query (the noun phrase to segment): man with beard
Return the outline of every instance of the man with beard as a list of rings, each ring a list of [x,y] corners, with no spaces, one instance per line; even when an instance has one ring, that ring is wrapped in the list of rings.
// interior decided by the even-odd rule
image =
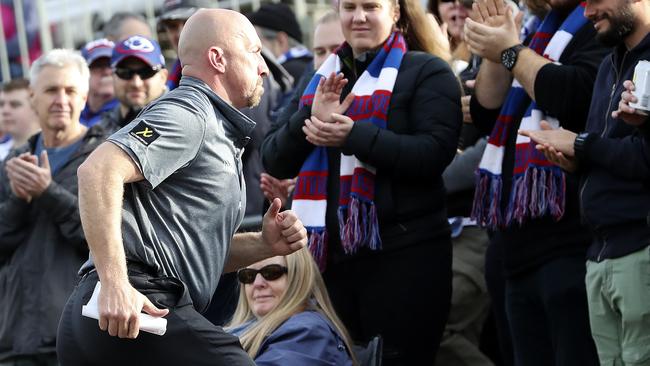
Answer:
[[[200,314],[206,309],[221,275],[268,257],[289,254],[303,247],[307,240],[306,230],[292,211],[279,212],[281,200],[275,199],[265,216],[261,233],[235,234],[244,214],[246,203],[242,172],[241,153],[255,124],[236,109],[258,104],[263,92],[262,79],[269,72],[261,56],[261,43],[252,25],[238,12],[220,9],[202,9],[188,19],[180,38],[179,53],[184,65],[180,85],[144,109],[138,117],[103,143],[78,170],[81,219],[92,257],[80,270],[82,278],[69,299],[60,322],[57,350],[61,365],[254,365],[236,338],[213,325]],[[145,334],[139,336],[141,311],[167,320],[166,334],[161,337]],[[97,297],[99,322],[83,317],[81,312],[99,281],[102,285]]]
[[[499,297],[499,283],[488,278],[488,288],[496,304],[505,301],[505,312],[508,324],[497,324],[511,332],[515,366],[545,366],[594,365],[598,363],[596,349],[590,333],[586,290],[584,280],[586,269],[584,257],[592,238],[588,229],[581,224],[578,202],[578,180],[555,166],[536,150],[534,144],[517,135],[518,129],[538,129],[543,117],[568,130],[579,131],[583,129],[589,109],[593,85],[598,65],[608,51],[595,38],[596,31],[584,16],[584,7],[579,0],[547,0],[550,10],[535,30],[527,29],[529,37],[522,43],[511,8],[499,0],[487,0],[474,3],[475,10],[465,22],[465,38],[471,52],[483,57],[470,103],[470,112],[474,125],[490,136],[479,166],[472,213],[478,224],[492,230],[486,264],[490,273],[502,256],[505,293]]]
[[[117,44],[112,52],[111,63],[113,70],[113,83],[115,95],[119,102],[113,109],[103,115],[100,124],[108,133],[114,132],[130,123],[145,106],[165,93],[166,87],[167,70],[165,68],[165,61],[162,55],[160,47],[156,41],[142,36],[131,36]]]
[[[585,14],[594,24],[598,39],[608,46],[615,47],[611,55],[604,60],[597,75],[585,132],[577,134],[563,129],[553,129],[548,125],[543,126],[544,131],[521,131],[538,143],[537,147],[552,161],[567,171],[577,171],[581,178],[580,198],[583,218],[593,229],[595,237],[587,254],[587,274],[586,278],[591,328],[602,365],[650,365],[650,306],[650,254],[649,250],[650,238],[647,216],[650,209],[650,192],[648,188],[650,177],[650,146],[647,139],[647,116],[641,115],[628,104],[638,100],[630,94],[635,65],[641,60],[650,60],[650,4],[643,0],[591,0],[586,3]]]

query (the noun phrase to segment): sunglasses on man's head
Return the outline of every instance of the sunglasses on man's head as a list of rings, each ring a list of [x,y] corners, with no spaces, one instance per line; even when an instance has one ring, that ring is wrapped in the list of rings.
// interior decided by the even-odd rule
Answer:
[[[243,284],[252,284],[255,280],[258,273],[261,274],[264,279],[268,281],[273,281],[278,279],[288,272],[288,268],[277,264],[269,264],[259,269],[247,268],[242,268],[237,271],[237,277],[239,281]]]
[[[159,67],[154,68],[145,66],[138,69],[127,68],[123,67],[117,67],[114,72],[120,79],[127,80],[131,80],[136,73],[142,80],[148,79],[154,76],[160,69]]]

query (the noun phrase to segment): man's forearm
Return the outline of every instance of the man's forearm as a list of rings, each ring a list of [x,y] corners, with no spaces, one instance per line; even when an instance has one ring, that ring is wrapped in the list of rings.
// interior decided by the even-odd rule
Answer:
[[[526,48],[519,52],[517,61],[512,71],[514,76],[533,100],[536,100],[534,90],[537,74],[544,65],[553,62],[535,53],[532,49]]]
[[[231,244],[230,253],[225,266],[224,273],[232,272],[249,265],[272,256],[267,246],[263,245],[263,242],[261,232],[254,233],[245,233],[235,234]]]
[[[487,109],[495,109],[500,107],[504,102],[512,81],[512,75],[503,65],[484,59],[481,64],[476,80],[474,95],[480,105]]]
[[[107,284],[113,284],[128,280],[125,256],[121,234],[121,206],[123,194],[123,182],[119,177],[112,175],[110,170],[94,166],[82,165],[78,172],[79,186],[79,207],[82,224],[95,266],[101,281]]]

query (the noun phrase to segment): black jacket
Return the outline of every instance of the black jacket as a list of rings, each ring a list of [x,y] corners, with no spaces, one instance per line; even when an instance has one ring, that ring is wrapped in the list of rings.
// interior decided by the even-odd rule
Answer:
[[[608,51],[595,38],[595,31],[591,22],[587,22],[575,35],[566,47],[559,60],[562,65],[548,64],[542,67],[536,76],[534,88],[538,108],[557,118],[563,128],[578,132],[583,129],[587,118],[597,67]],[[497,230],[492,237],[492,241],[497,241],[504,250],[504,264],[507,275],[516,275],[532,269],[555,258],[568,255],[583,255],[591,240],[590,231],[581,225],[578,201],[578,177],[567,173],[566,178],[566,204],[564,216],[558,222],[549,216],[524,222],[521,226],[515,223],[504,229]],[[502,170],[503,187],[501,207],[505,211],[510,196],[517,132],[521,119],[515,121],[506,145]],[[477,98],[471,98],[470,111],[474,122],[486,135],[491,132],[500,110],[487,110],[478,103]]]
[[[611,112],[617,109],[625,80],[632,80],[635,67],[639,60],[650,60],[650,36],[646,36],[634,49],[628,51],[622,43],[613,53],[603,60],[598,73],[586,130],[589,134],[582,153],[576,152],[580,165],[581,178],[580,201],[584,220],[595,232],[595,240],[588,252],[588,259],[599,261],[604,259],[621,257],[650,245],[650,229],[646,221],[650,208],[650,143],[637,128],[627,125],[622,121],[611,117]]]
[[[336,213],[338,206],[340,153],[353,154],[360,160],[377,168],[375,199],[384,250],[415,244],[441,236],[448,237],[449,233],[444,203],[445,195],[441,175],[455,154],[462,117],[460,106],[460,85],[447,64],[440,59],[424,53],[411,51],[405,55],[399,70],[388,111],[387,129],[381,129],[366,121],[359,121],[355,123],[342,149],[328,148],[329,169],[326,223],[329,234],[330,258],[341,258],[342,249],[340,245],[338,223]],[[273,125],[262,146],[264,166],[270,174],[279,178],[295,177],[314,146],[307,141],[301,129],[311,112],[308,106],[292,114],[291,105],[281,115],[277,123]],[[342,93],[342,99],[348,94],[356,79],[356,74],[345,66],[342,71],[350,81]],[[363,64],[356,62],[357,70],[364,70],[370,59]],[[297,109],[297,100],[293,99],[293,110]]]
[[[75,285],[79,268],[88,257],[88,250],[80,220],[77,197],[77,169],[86,158],[105,138],[102,127],[95,126],[88,130],[80,147],[52,178],[52,182],[42,195],[29,203],[17,198],[10,190],[8,178],[3,168],[0,172],[0,361],[13,356],[55,352],[55,340],[59,318],[65,304]],[[17,149],[7,159],[25,152],[34,152],[36,140],[37,134],[26,145]]]
[[[102,114],[99,124],[105,132],[107,136],[119,130],[124,127],[128,124],[138,115],[141,110],[140,108],[136,109],[130,109],[126,116],[122,118],[121,109],[121,105],[118,103],[114,108]]]

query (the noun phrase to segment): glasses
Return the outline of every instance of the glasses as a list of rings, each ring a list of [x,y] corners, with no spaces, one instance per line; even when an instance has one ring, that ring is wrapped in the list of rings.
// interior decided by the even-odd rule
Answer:
[[[258,270],[251,268],[242,268],[237,271],[237,277],[239,281],[243,284],[252,284],[255,280],[258,273],[261,274],[264,279],[268,281],[273,281],[278,279],[288,272],[287,267],[282,266],[278,264],[271,264],[263,267]]]
[[[156,68],[148,67],[143,67],[138,69],[126,68],[117,67],[115,70],[115,74],[121,79],[126,80],[131,80],[136,73],[142,80],[148,79],[154,76],[160,69],[160,67],[154,67]]]

